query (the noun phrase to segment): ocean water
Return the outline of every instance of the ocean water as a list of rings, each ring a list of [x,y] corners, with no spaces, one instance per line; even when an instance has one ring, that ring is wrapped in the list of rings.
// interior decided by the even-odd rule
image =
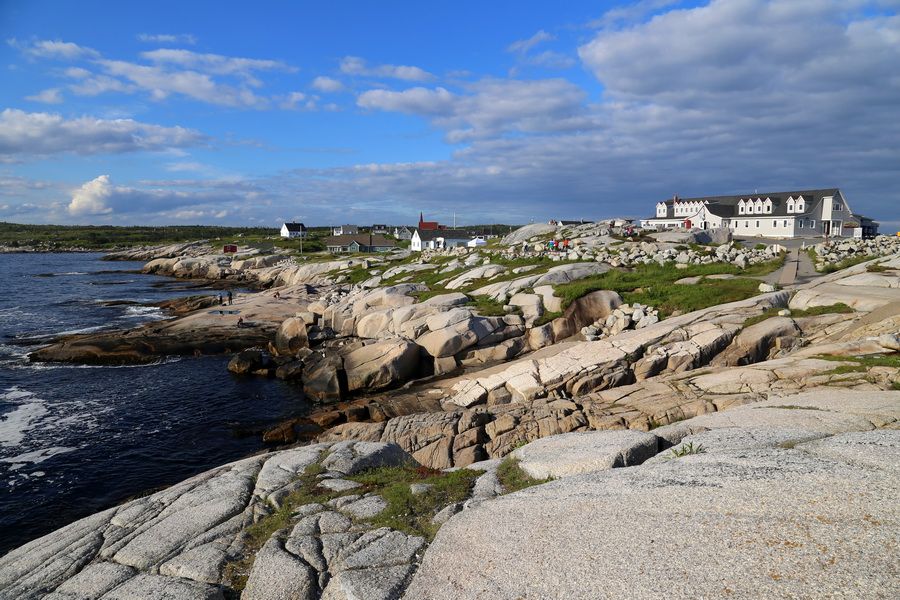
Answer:
[[[0,254],[0,554],[82,517],[114,505],[134,495],[174,483],[210,468],[264,449],[258,431],[282,419],[305,414],[309,408],[297,386],[277,380],[239,378],[226,372],[227,357],[172,357],[147,366],[97,367],[29,363],[27,353],[56,335],[126,327],[165,317],[158,309],[129,304],[105,305],[109,301],[151,302],[198,293],[219,293],[186,288],[190,283],[136,273],[142,263],[101,261],[101,254]]]

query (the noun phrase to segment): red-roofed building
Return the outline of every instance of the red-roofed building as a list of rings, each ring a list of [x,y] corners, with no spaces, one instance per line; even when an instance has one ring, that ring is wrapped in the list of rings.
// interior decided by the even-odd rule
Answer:
[[[445,229],[445,226],[440,225],[438,222],[424,221],[423,214],[421,211],[418,225],[418,229],[426,231],[440,230]]]

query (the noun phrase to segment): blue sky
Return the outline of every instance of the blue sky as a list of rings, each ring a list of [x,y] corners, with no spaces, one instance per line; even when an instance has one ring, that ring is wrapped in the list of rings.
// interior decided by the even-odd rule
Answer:
[[[887,230],[900,223],[900,20],[897,0],[752,0],[600,2],[482,2],[190,2],[0,2],[0,221],[66,223],[198,223],[271,226],[290,218],[317,225],[348,221],[413,223],[421,210],[431,218],[473,223],[648,215],[657,200],[668,197],[841,186],[853,209],[881,220]]]

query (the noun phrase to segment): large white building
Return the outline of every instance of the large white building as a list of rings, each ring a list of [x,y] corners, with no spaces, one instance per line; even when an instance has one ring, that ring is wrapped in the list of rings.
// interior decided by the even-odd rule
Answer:
[[[692,198],[674,198],[656,203],[656,216],[641,220],[641,227],[660,229],[683,228],[690,229],[728,228],[737,236],[777,238],[818,237],[871,237],[877,233],[877,223],[861,215],[854,214],[839,189],[825,189]]]

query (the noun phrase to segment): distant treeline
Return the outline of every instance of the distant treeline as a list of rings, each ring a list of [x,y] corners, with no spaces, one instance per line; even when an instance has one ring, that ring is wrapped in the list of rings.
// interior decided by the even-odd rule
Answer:
[[[278,228],[199,226],[87,226],[35,225],[0,222],[0,244],[8,246],[28,246],[47,245],[63,247],[74,246],[100,247],[137,245],[243,236],[262,237],[278,235]]]

